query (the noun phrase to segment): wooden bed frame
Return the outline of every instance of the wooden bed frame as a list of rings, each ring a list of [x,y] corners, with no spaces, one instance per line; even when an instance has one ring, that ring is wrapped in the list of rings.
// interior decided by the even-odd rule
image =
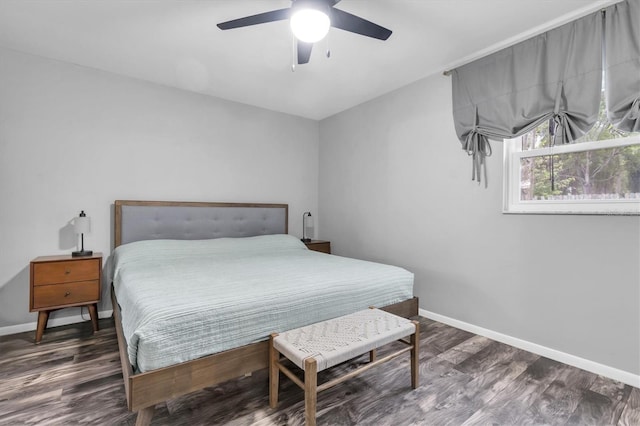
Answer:
[[[129,361],[126,342],[123,332],[120,308],[112,285],[111,295],[128,409],[137,413],[136,425],[148,425],[153,417],[156,404],[232,379],[237,378],[255,371],[267,368],[269,359],[268,340],[217,353],[190,361],[142,373],[135,373]],[[155,206],[218,207],[249,207],[286,206],[286,205],[234,203],[197,203],[146,201],[115,201],[115,246],[121,245],[122,218],[121,211],[122,205]],[[413,298],[380,309],[408,318],[418,316],[418,298]]]

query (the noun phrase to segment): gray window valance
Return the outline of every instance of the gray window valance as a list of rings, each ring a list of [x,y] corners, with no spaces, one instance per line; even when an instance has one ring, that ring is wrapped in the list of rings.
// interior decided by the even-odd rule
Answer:
[[[604,33],[605,47],[605,95],[608,119],[620,130],[632,132],[640,132],[640,0],[628,1],[616,4],[605,9],[605,29]]]
[[[554,143],[566,143],[571,142],[586,133],[597,120],[602,88],[602,68],[606,69],[605,94],[609,119],[620,129],[626,131],[640,131],[640,0],[626,0],[607,8],[455,69],[451,72],[453,91],[453,113],[456,132],[464,150],[473,157],[473,179],[480,181],[483,174],[486,182],[485,157],[492,154],[489,139],[500,140],[523,135],[547,120],[552,119],[555,124]]]
[[[486,182],[485,157],[491,154],[489,139],[501,140],[525,134],[547,120],[555,121],[555,143],[568,143],[581,136],[593,126],[597,119],[601,96],[603,19],[601,13],[597,12],[584,17],[453,70],[452,77],[453,112],[456,132],[464,150],[473,158],[472,178],[480,183],[482,174]]]

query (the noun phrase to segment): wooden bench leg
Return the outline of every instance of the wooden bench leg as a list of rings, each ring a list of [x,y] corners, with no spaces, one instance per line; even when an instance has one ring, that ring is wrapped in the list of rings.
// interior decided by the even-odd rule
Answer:
[[[278,351],[274,348],[273,339],[278,336],[277,332],[270,335],[269,346],[269,404],[271,408],[276,408],[278,402],[279,382],[279,369],[277,364],[280,356]]]
[[[316,413],[317,391],[317,361],[313,358],[309,358],[305,360],[305,370],[304,374],[305,378],[304,384],[305,402],[305,418],[306,426],[316,426]]]
[[[420,331],[419,322],[414,320],[413,322],[415,326],[415,333],[411,335],[410,340],[412,348],[411,353],[411,384],[413,389],[416,389],[419,385],[419,353]]]

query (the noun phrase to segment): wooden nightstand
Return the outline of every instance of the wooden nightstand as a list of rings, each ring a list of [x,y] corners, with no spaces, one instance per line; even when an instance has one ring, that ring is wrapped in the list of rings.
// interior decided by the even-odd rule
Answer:
[[[311,250],[312,250],[329,254],[331,254],[330,242],[329,241],[317,240],[312,240],[308,242],[304,242],[305,245]]]
[[[94,332],[98,330],[97,304],[100,300],[101,288],[102,254],[97,252],[93,255],[85,257],[74,257],[70,255],[50,256],[38,257],[30,262],[30,312],[38,311],[38,318],[35,343],[39,343],[46,328],[50,312],[59,309],[77,306],[87,306],[90,314]]]

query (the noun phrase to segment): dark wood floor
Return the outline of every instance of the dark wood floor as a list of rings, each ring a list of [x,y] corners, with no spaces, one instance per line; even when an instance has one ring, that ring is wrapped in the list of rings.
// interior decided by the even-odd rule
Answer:
[[[318,424],[330,425],[640,425],[640,390],[437,322],[421,318],[421,339],[420,388],[411,391],[408,356],[394,360],[320,394],[318,400]],[[90,323],[48,329],[41,345],[33,345],[34,331],[0,338],[0,424],[134,424],[135,416],[127,411],[115,333],[112,320],[101,320],[101,331],[92,336]],[[291,425],[304,423],[302,392],[286,378],[281,379],[280,403],[277,410],[268,409],[267,371],[257,373],[175,399],[158,406],[152,424],[191,425]],[[365,356],[321,373],[320,381],[339,375],[365,361]]]

